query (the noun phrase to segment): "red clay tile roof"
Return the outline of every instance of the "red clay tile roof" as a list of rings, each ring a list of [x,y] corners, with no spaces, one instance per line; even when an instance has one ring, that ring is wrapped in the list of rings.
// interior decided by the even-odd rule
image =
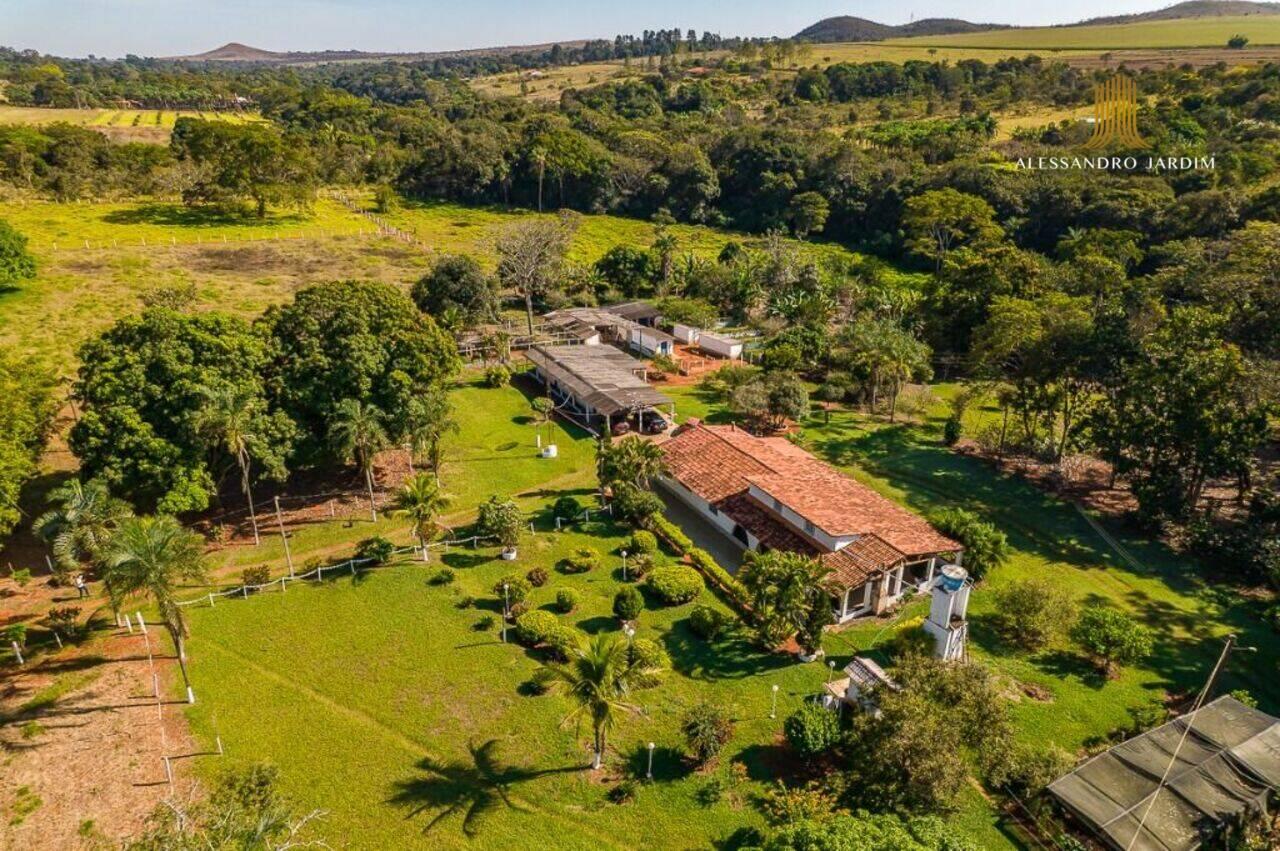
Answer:
[[[763,547],[815,555],[833,568],[832,584],[854,588],[876,572],[894,566],[905,558],[961,550],[959,544],[936,531],[924,520],[781,438],[758,438],[732,427],[712,426],[694,422],[679,431],[663,445],[668,469],[683,485],[719,509],[762,542]],[[856,540],[837,552],[826,552],[748,494],[752,483],[833,537],[858,536]]]

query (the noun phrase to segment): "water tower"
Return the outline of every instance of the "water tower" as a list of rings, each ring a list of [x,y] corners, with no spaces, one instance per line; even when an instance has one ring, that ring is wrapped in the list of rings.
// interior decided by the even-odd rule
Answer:
[[[967,571],[958,565],[946,565],[940,570],[932,588],[930,612],[924,623],[924,628],[935,640],[934,656],[944,660],[958,660],[964,658],[967,635],[967,606],[972,585],[968,579]]]

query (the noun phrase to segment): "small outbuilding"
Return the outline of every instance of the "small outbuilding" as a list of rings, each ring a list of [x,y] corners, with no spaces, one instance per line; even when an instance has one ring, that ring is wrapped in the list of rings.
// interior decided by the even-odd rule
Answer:
[[[699,349],[710,354],[727,359],[736,360],[742,357],[744,345],[742,341],[729,336],[702,331],[696,341]]]

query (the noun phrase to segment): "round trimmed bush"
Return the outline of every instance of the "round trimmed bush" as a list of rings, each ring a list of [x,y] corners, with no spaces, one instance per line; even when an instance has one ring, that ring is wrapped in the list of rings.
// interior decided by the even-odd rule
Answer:
[[[814,757],[829,750],[837,744],[840,734],[838,719],[835,713],[816,703],[808,702],[787,718],[784,724],[784,732],[791,747],[804,757]]]
[[[662,601],[669,605],[679,605],[696,599],[703,589],[704,585],[701,575],[694,569],[686,566],[678,565],[674,566],[656,568],[650,572],[646,578],[646,583]]]
[[[638,530],[632,533],[628,549],[629,554],[644,555],[654,555],[658,550],[658,542],[656,537],[652,532],[645,530]]]
[[[536,567],[526,573],[526,578],[533,587],[542,587],[548,581],[549,575],[546,568]]]
[[[571,613],[578,605],[580,601],[580,596],[577,591],[571,588],[565,588],[558,591],[556,595],[556,608],[561,612],[565,614]]]
[[[627,570],[628,578],[636,580],[644,578],[652,569],[654,565],[653,556],[645,554],[641,554],[633,557],[629,557],[627,561]]]
[[[643,610],[644,602],[641,593],[633,586],[624,586],[616,593],[613,603],[613,612],[620,619],[626,621],[635,620]]]
[[[521,644],[532,647],[546,642],[551,632],[560,625],[556,617],[552,613],[540,610],[533,610],[520,615],[516,620],[515,628],[517,639]]]
[[[635,638],[630,642],[629,655],[631,665],[656,672],[667,671],[671,666],[671,660],[664,648],[656,641],[646,638]]]
[[[510,620],[514,621],[532,609],[528,602],[519,602],[512,604],[509,608],[509,616]]]
[[[721,634],[728,625],[729,618],[719,610],[711,606],[703,604],[694,607],[689,616],[689,623],[691,630],[704,639],[713,640]]]
[[[496,388],[505,386],[509,384],[511,379],[511,371],[505,367],[500,365],[492,366],[485,370],[485,383],[490,387]]]
[[[598,567],[600,563],[600,555],[595,551],[588,548],[582,548],[575,551],[574,555],[565,559],[562,568],[565,573],[571,574],[586,573]]]
[[[514,604],[524,601],[532,589],[531,583],[523,577],[515,573],[506,575],[492,587],[493,592],[501,602],[505,601]],[[504,597],[504,583],[507,586]]]
[[[441,567],[429,580],[430,584],[439,586],[451,584],[456,581],[456,573],[453,569],[446,567]]]
[[[555,657],[562,661],[567,661],[573,650],[581,645],[583,638],[583,633],[578,629],[568,625],[556,623],[546,636],[545,643],[552,651]]]
[[[569,520],[579,517],[583,509],[576,497],[569,495],[565,495],[558,498],[552,506],[553,515]]]

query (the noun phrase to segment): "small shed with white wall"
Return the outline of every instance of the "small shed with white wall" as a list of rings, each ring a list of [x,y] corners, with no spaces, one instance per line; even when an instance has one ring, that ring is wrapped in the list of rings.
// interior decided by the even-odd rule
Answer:
[[[742,341],[728,336],[702,331],[698,336],[697,345],[704,352],[724,358],[736,360],[742,358],[743,348]]]
[[[673,353],[675,339],[670,335],[662,331],[642,325],[634,325],[628,329],[628,341],[631,347],[646,356],[664,355],[669,356]]]
[[[693,345],[697,343],[702,332],[696,327],[678,323],[673,323],[671,332],[677,341],[686,345]]]

